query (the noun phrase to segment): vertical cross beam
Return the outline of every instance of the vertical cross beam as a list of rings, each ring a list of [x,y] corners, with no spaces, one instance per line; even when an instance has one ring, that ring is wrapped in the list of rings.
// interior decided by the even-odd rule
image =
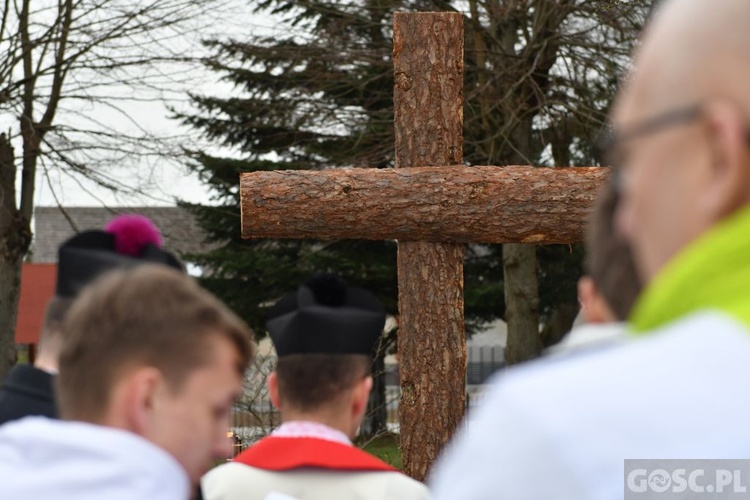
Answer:
[[[423,481],[430,466],[463,417],[465,405],[466,347],[463,311],[463,269],[464,249],[461,244],[398,241],[399,323],[398,348],[402,392],[399,411],[404,470],[412,477]],[[463,135],[463,16],[458,13],[395,13],[394,18],[394,55],[395,168],[403,168],[462,164]]]

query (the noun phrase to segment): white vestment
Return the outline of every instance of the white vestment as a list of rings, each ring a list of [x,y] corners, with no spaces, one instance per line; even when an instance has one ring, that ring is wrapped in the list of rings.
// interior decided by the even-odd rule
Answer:
[[[559,355],[580,354],[595,349],[600,349],[612,347],[629,340],[627,333],[627,324],[623,322],[608,322],[606,323],[585,323],[575,326],[561,341],[545,350],[544,355]]]
[[[148,441],[130,432],[86,423],[55,420],[39,417],[28,417],[0,427],[0,498],[15,500],[187,500],[190,496],[189,480],[185,471],[171,455]]]
[[[238,457],[235,462],[220,465],[205,475],[202,481],[203,496],[207,500],[263,500],[281,495],[301,500],[426,500],[428,496],[426,486],[384,465],[382,470],[364,470],[370,466],[378,467],[376,458],[367,456],[352,446],[344,434],[322,425],[309,422],[292,422],[283,424],[274,434],[255,445],[258,450],[268,450],[268,455],[254,453],[253,446]],[[335,463],[345,466],[360,462],[362,456],[362,470],[337,470]],[[243,455],[254,455],[248,462],[255,464],[241,463]],[[304,463],[310,465],[302,467],[284,464],[288,462],[297,464]],[[347,460],[348,454],[351,449],[351,462]]]
[[[558,356],[529,363],[497,376],[487,397],[470,417],[454,442],[450,444],[431,474],[429,483],[435,500],[543,500],[622,500],[624,492],[624,460],[681,458],[726,459],[750,458],[750,397],[746,394],[750,375],[750,331],[727,315],[706,312],[690,315],[644,337],[613,348],[572,356]]]

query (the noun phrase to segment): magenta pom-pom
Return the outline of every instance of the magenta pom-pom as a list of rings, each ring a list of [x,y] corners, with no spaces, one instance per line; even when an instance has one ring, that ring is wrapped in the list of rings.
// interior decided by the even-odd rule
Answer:
[[[109,233],[113,234],[115,238],[115,249],[118,253],[131,256],[139,256],[143,248],[148,244],[152,244],[158,247],[162,246],[162,237],[160,231],[148,217],[136,214],[130,214],[128,215],[120,215],[113,219],[105,226],[104,230]]]

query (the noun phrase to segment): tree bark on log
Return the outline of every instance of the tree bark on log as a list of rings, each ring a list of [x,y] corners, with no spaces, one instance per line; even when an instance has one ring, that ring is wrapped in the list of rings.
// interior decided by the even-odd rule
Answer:
[[[465,388],[467,357],[463,311],[463,269],[464,249],[462,244],[401,240],[430,240],[408,233],[390,236],[398,239],[399,320],[398,342],[399,362],[402,392],[399,407],[400,432],[404,471],[415,479],[424,480],[430,467],[462,419],[465,407]],[[395,175],[410,177],[415,167],[461,164],[463,154],[463,15],[456,13],[395,13],[394,18],[394,67]],[[429,227],[429,221],[440,209],[440,203],[431,207],[407,202],[405,214],[422,220],[421,227]],[[389,191],[387,197],[397,204],[402,193]],[[445,178],[453,168],[438,168]],[[392,213],[386,217],[401,217]]]
[[[245,238],[360,239],[470,243],[573,243],[581,240],[584,226],[598,190],[608,175],[609,168],[593,167],[541,168],[526,166],[463,166],[384,169],[335,169],[320,171],[279,171],[246,173],[241,175],[242,231]],[[409,140],[415,140],[414,124],[404,123]],[[414,165],[421,157],[408,161],[401,161],[399,166]]]

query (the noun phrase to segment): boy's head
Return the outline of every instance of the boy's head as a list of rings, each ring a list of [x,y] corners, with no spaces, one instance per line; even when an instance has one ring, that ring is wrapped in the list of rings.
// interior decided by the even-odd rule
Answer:
[[[226,434],[229,424],[229,414],[242,386],[244,371],[253,353],[249,330],[243,322],[216,298],[201,288],[189,276],[164,266],[145,264],[131,270],[119,270],[108,273],[82,292],[67,313],[63,323],[63,330],[66,337],[61,353],[57,395],[62,418],[83,421],[128,430],[148,439],[174,456],[196,482],[212,460],[228,455],[229,444]]]

